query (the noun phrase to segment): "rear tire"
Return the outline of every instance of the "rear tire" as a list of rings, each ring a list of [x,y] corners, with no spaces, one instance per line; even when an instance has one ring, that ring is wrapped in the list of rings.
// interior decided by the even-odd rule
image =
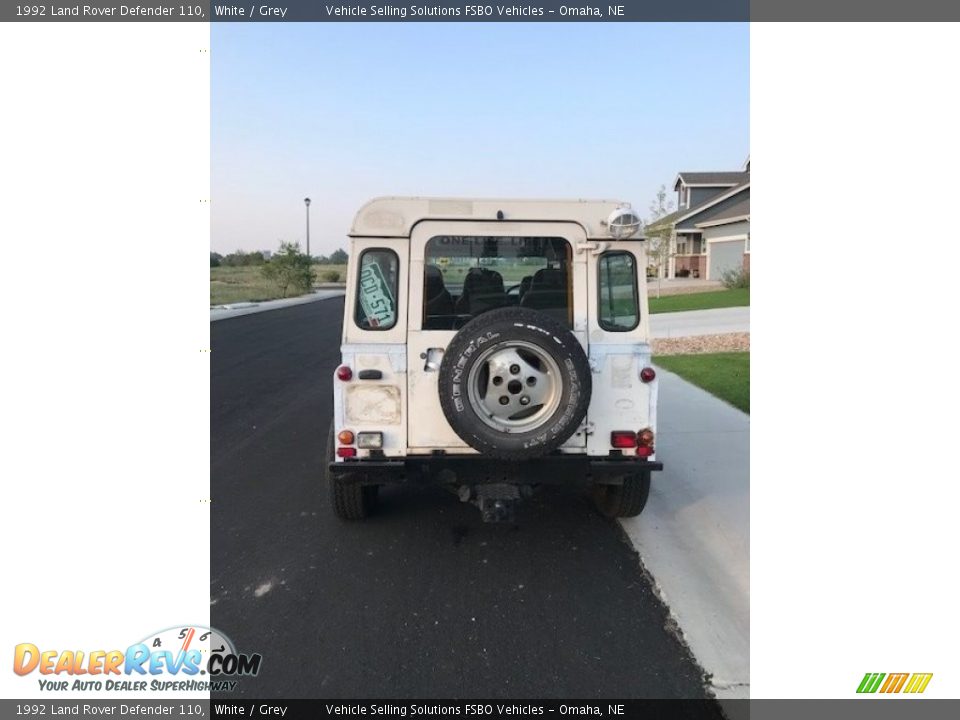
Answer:
[[[378,485],[362,485],[355,476],[349,481],[334,475],[329,468],[329,463],[333,461],[336,447],[333,426],[331,425],[328,442],[323,475],[329,489],[332,508],[336,516],[346,520],[360,520],[366,518],[376,505],[378,490]]]
[[[373,512],[379,504],[379,493],[380,485],[363,485],[362,488],[365,505],[366,503],[368,513]]]
[[[636,475],[624,476],[622,485],[612,485],[594,484],[592,491],[593,500],[599,512],[607,517],[613,518],[624,517],[634,517],[640,515],[646,505],[650,490],[651,480],[649,472]]]

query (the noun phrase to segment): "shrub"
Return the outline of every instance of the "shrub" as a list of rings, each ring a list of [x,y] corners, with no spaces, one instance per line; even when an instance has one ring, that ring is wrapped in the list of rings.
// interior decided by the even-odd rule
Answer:
[[[750,286],[750,275],[749,271],[742,268],[736,268],[724,271],[721,275],[721,283],[728,289],[748,289]]]
[[[264,277],[277,285],[281,292],[281,297],[287,297],[288,291],[292,290],[301,294],[307,292],[312,288],[313,278],[310,258],[300,252],[299,245],[290,243],[283,243],[279,252],[263,265],[261,271]]]
[[[682,278],[686,278],[690,276],[690,270],[687,268],[683,268],[676,271],[676,277]]]
[[[335,283],[340,281],[340,272],[335,270],[324,270],[320,275],[321,279],[325,282]]]

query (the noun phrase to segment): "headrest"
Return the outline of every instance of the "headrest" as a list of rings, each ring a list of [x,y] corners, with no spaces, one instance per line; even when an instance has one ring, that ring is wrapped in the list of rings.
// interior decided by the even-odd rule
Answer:
[[[442,274],[440,268],[434,265],[425,265],[425,293],[428,298],[432,298],[440,294],[445,290],[445,286]]]
[[[553,268],[543,268],[535,273],[531,284],[531,288],[536,290],[547,289],[555,289],[564,287],[566,283],[566,274],[564,270]]]
[[[470,269],[464,280],[464,293],[476,292],[485,293],[500,293],[504,292],[504,285],[502,276],[500,273],[483,268],[474,267]]]

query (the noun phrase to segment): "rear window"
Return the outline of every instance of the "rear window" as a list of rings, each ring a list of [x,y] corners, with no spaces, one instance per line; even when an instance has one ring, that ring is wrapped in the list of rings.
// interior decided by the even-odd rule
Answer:
[[[622,332],[633,330],[639,324],[639,308],[636,263],[633,255],[623,251],[602,253],[598,262],[598,272],[599,304],[598,321],[601,328],[607,331]]]
[[[457,329],[474,317],[498,307],[520,306],[548,314],[567,326],[572,328],[572,250],[568,241],[560,237],[436,236],[427,241],[425,252],[422,329],[446,330]]]
[[[367,330],[387,330],[395,326],[397,319],[398,276],[399,262],[397,254],[390,249],[368,249],[361,253],[355,307],[355,322],[361,328]]]

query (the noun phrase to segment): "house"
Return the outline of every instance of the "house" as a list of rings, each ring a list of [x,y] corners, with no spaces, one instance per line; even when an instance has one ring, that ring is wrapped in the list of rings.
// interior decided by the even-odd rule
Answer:
[[[647,226],[644,233],[649,237],[661,234],[670,241],[669,259],[665,271],[666,277],[696,277],[718,281],[727,270],[742,268],[749,271],[750,245],[750,161],[748,157],[741,170],[720,172],[679,172],[673,187],[677,194],[677,210]]]

